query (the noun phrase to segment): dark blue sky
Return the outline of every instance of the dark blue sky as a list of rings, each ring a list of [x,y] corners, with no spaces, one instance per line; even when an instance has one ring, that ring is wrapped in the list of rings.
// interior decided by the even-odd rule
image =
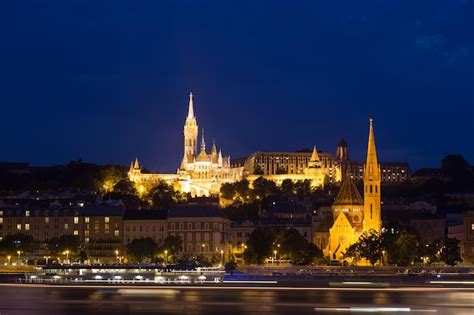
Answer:
[[[137,155],[149,169],[174,172],[182,156],[182,132],[189,90],[195,94],[195,109],[199,125],[205,128],[208,144],[214,138],[225,154],[237,157],[259,150],[294,150],[317,145],[320,150],[333,152],[340,137],[345,136],[353,159],[362,159],[366,148],[369,114],[374,114],[379,159],[409,161],[414,168],[437,165],[444,154],[454,152],[463,154],[470,162],[474,161],[474,3],[468,0],[379,1],[196,1],[3,1],[0,5],[0,138],[1,144],[0,161],[28,161],[35,165],[62,163],[81,157],[84,161],[127,163]]]

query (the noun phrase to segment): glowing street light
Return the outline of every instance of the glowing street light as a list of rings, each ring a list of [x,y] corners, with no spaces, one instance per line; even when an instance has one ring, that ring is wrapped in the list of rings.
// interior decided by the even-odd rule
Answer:
[[[274,261],[276,261],[277,255],[277,250],[275,250],[273,251],[274,255]]]
[[[45,256],[43,258],[45,259],[45,263],[47,266],[50,258],[50,256]]]
[[[69,255],[70,251],[69,250],[66,250],[66,252],[65,250],[63,254],[67,255],[66,256],[67,263],[69,263]]]
[[[11,256],[9,255],[7,257],[8,263],[10,266],[11,262]]]
[[[165,264],[167,264],[167,262],[168,250],[166,250],[164,251],[165,255]]]

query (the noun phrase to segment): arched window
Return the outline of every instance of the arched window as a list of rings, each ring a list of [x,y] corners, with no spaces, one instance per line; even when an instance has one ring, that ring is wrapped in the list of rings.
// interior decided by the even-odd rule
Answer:
[[[373,206],[374,205],[370,204],[370,219],[374,218],[373,217]]]
[[[373,188],[371,184],[370,186],[370,193],[374,192],[373,191]]]

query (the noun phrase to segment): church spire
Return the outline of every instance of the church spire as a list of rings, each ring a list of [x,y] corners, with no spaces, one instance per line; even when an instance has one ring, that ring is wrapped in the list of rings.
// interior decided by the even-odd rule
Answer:
[[[187,118],[194,118],[194,114],[193,101],[193,96],[192,92],[190,92],[189,97],[189,103],[188,114]]]
[[[204,133],[204,127],[202,130],[202,134],[201,145],[200,147],[201,151],[205,152],[206,148]]]
[[[363,225],[364,231],[368,231],[373,230],[379,233],[381,230],[381,184],[380,171],[377,158],[372,116],[369,121],[369,137],[368,142],[367,157],[364,172],[364,216]]]
[[[373,127],[373,119],[374,118],[370,117],[369,122],[369,134],[367,154],[364,177],[371,180],[376,180],[374,181],[380,180],[379,166],[377,156],[376,149],[374,132]]]
[[[316,162],[320,160],[319,157],[318,152],[316,146],[317,145],[314,145],[311,158],[310,161],[312,162]]]

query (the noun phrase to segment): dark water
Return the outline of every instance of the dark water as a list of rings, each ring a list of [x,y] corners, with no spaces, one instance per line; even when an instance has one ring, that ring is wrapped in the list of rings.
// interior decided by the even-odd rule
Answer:
[[[280,288],[193,288],[189,287],[151,288],[114,288],[42,287],[0,286],[0,315],[66,314],[70,315],[83,314],[248,314],[362,314],[366,313],[403,314],[474,314],[474,291],[467,289],[415,288],[385,289],[366,290],[362,289],[308,289],[300,290]]]

